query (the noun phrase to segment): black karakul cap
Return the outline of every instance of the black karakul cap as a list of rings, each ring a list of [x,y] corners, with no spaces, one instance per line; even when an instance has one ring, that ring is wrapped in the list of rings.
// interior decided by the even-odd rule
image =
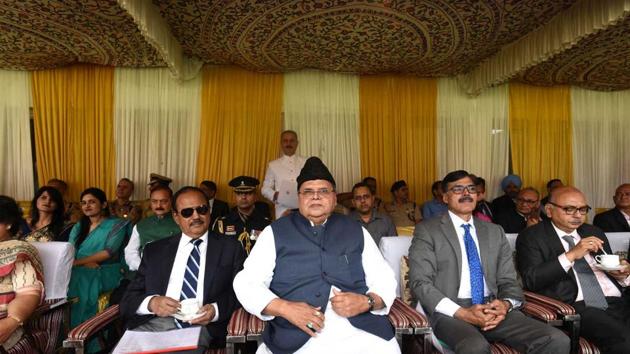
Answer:
[[[406,182],[404,180],[400,180],[395,182],[394,182],[391,187],[390,190],[392,193],[405,186],[407,186]]]
[[[260,184],[259,180],[253,177],[247,176],[239,176],[234,178],[229,182],[229,186],[232,187],[235,192],[247,193],[255,190],[258,185]]]
[[[303,183],[307,181],[316,180],[328,180],[335,188],[336,184],[332,175],[326,165],[322,162],[320,158],[314,156],[307,159],[299,175],[296,180],[298,190]]]

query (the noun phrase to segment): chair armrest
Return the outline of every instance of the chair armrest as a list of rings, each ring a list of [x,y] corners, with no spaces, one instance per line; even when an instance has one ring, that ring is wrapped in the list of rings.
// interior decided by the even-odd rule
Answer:
[[[547,307],[546,307],[534,302],[525,302],[520,309],[521,311],[529,316],[540,320],[548,323],[549,322],[557,320],[557,317],[556,313]]]
[[[264,321],[254,315],[250,315],[248,322],[247,329],[247,341],[260,341],[262,338],[262,334],[266,326]]]
[[[570,305],[558,300],[542,295],[532,292],[528,291],[524,291],[525,298],[527,302],[531,302],[548,308],[549,309],[562,316],[571,316],[576,315],[575,309]]]
[[[396,300],[392,305],[388,314],[388,318],[393,327],[394,327],[397,334],[414,334],[414,329],[411,325],[409,320],[402,310],[401,310],[400,306],[396,306]]]
[[[242,343],[246,342],[247,329],[249,320],[250,314],[246,312],[243,308],[238,308],[232,315],[227,328],[227,333],[226,342],[231,343]]]
[[[417,311],[399,298],[395,298],[392,308],[395,308],[399,311],[406,317],[410,324],[414,329],[414,334],[422,334],[431,332],[431,328],[429,324],[428,319],[422,314]]]
[[[100,313],[77,326],[68,333],[68,338],[64,340],[63,347],[67,348],[78,347],[83,347],[85,341],[99,331],[119,317],[119,305],[113,305]]]

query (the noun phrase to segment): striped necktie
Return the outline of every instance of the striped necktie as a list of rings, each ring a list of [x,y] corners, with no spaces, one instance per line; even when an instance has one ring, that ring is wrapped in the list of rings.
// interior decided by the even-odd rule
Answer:
[[[196,298],[199,272],[201,263],[200,261],[201,255],[199,246],[204,240],[196,239],[191,241],[193,248],[188,258],[181,290],[180,295],[180,301],[187,299]],[[176,325],[180,328],[185,328],[190,326],[190,324],[176,320]]]
[[[477,247],[470,232],[471,224],[462,224],[461,227],[464,228],[464,241],[467,257],[469,267],[471,291],[471,296],[472,304],[484,304],[484,284],[483,271]]]
[[[606,310],[608,306],[607,301],[600,285],[592,269],[583,256],[581,259],[576,259],[573,265],[573,269],[581,286],[584,302],[586,306],[597,308],[604,310]],[[569,244],[570,248],[576,247],[575,246],[574,238],[570,235],[566,235],[561,237]]]

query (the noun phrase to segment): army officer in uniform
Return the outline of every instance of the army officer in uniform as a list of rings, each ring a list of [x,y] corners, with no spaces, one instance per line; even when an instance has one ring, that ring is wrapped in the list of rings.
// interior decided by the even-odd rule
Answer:
[[[256,189],[259,184],[259,180],[253,177],[245,176],[240,176],[233,179],[229,182],[229,186],[233,188],[236,205],[227,216],[217,219],[212,229],[218,234],[233,237],[241,243],[247,254],[249,254],[256,241],[259,234],[271,221],[267,215],[263,211],[256,208]]]

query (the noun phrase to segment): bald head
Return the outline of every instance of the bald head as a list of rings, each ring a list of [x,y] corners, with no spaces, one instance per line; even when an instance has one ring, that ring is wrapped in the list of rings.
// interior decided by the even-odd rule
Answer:
[[[545,211],[547,215],[552,221],[555,226],[565,232],[571,233],[585,222],[587,213],[590,208],[587,203],[584,195],[581,191],[574,187],[568,186],[562,186],[552,190],[549,202],[545,207]]]
[[[613,198],[616,208],[626,212],[630,211],[630,184],[623,184],[616,188],[615,194]]]

